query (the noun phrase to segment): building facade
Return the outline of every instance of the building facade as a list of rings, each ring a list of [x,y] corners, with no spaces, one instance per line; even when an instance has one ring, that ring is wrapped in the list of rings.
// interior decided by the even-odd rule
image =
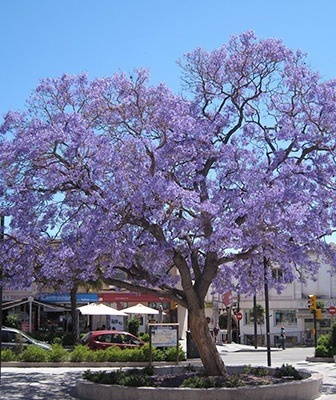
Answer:
[[[269,290],[270,329],[271,345],[276,347],[279,343],[280,331],[281,327],[284,327],[286,335],[286,341],[288,346],[302,345],[312,345],[314,342],[314,317],[308,305],[308,295],[316,295],[317,300],[317,304],[321,306],[323,310],[321,319],[317,320],[316,326],[318,335],[327,333],[336,318],[336,314],[333,313],[336,302],[336,275],[330,272],[330,266],[326,265],[322,265],[315,280],[311,279],[305,284],[298,281],[288,284],[280,295],[274,289]],[[241,314],[241,319],[239,322],[239,333],[241,343],[248,344],[254,343],[254,335],[255,329],[253,315],[253,299],[239,295],[239,310]],[[265,334],[266,329],[265,318],[259,318],[257,325],[257,329],[258,341],[260,345],[265,344]],[[262,291],[257,297],[257,303],[265,309],[265,296]]]

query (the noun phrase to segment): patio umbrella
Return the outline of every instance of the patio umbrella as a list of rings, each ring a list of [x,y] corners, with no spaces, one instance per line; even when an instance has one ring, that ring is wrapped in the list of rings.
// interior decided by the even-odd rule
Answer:
[[[125,312],[118,310],[103,304],[99,303],[92,303],[87,305],[79,307],[78,306],[78,310],[84,315],[107,315],[124,316],[128,316]]]
[[[145,306],[140,303],[137,304],[137,305],[126,308],[122,310],[124,312],[128,314],[142,314],[157,315],[159,314],[159,310]]]

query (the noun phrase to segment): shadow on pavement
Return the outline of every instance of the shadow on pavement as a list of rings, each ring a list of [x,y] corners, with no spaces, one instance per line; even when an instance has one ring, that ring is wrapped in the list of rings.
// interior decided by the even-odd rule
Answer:
[[[15,374],[11,373],[2,373],[1,381],[0,394],[1,400],[54,400],[72,400],[76,399],[75,394],[75,383],[81,374],[77,372],[72,372],[51,374],[39,373],[34,372],[34,373]]]

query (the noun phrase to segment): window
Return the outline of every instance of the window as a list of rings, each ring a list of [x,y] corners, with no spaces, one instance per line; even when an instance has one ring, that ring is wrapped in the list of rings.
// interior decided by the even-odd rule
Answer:
[[[296,325],[297,323],[296,311],[294,310],[276,310],[275,313],[275,324],[276,326],[281,325]]]
[[[254,311],[253,309],[245,312],[245,323],[246,325],[253,324],[254,322]],[[264,316],[257,313],[257,323],[259,324],[263,324],[264,322]]]
[[[273,280],[278,281],[282,281],[283,279],[283,272],[282,270],[278,268],[274,268],[273,270],[272,268],[272,276]]]

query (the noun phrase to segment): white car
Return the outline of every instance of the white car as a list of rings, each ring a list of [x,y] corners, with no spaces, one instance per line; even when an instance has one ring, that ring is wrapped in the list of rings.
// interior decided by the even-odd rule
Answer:
[[[9,348],[14,351],[18,351],[21,347],[25,348],[29,345],[37,346],[46,350],[50,350],[51,346],[45,342],[41,342],[31,337],[24,332],[14,328],[2,326],[1,331],[1,348]]]

